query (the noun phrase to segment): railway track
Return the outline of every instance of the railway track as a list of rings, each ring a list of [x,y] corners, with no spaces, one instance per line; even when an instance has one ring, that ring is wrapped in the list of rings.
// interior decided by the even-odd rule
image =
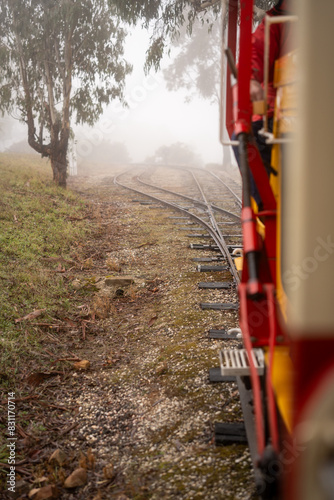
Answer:
[[[240,198],[233,189],[215,174],[201,169],[194,169],[162,167],[142,167],[139,172],[138,168],[130,169],[114,178],[114,183],[166,206],[181,213],[187,222],[187,230],[204,230],[206,234],[191,234],[192,237],[204,238],[208,236],[213,240],[214,245],[207,245],[220,252],[220,259],[226,262],[233,277],[234,283],[238,284],[240,280],[232,254],[236,249],[241,247],[241,236],[240,217],[236,208],[240,207]],[[166,169],[169,168],[170,174],[168,186],[162,186],[159,174],[164,168],[164,177],[166,177]],[[190,220],[200,226],[194,228],[189,224]]]
[[[190,244],[191,248],[205,251],[212,250],[216,256],[195,258],[194,261],[207,264],[198,264],[198,271],[230,271],[232,281],[222,282],[205,282],[199,283],[199,288],[220,290],[239,285],[240,279],[234,261],[234,254],[242,247],[241,232],[241,222],[239,214],[241,206],[240,188],[235,182],[225,181],[214,173],[201,169],[194,169],[162,167],[137,167],[136,169],[130,169],[114,178],[114,183],[169,208],[183,215],[173,216],[180,229],[188,230],[192,234],[188,234],[189,238],[197,237],[201,239],[208,238],[210,244]],[[222,375],[223,362],[221,358],[221,367],[210,368],[209,377],[211,382],[237,383],[243,412],[247,417],[244,424],[239,423],[217,423],[215,429],[216,444],[223,444],[248,442],[252,453],[254,440],[253,425],[252,400],[247,383],[248,377]],[[209,338],[228,342],[242,338],[239,327],[226,330],[209,329]],[[210,309],[222,311],[239,309],[238,303],[233,302],[200,303],[201,309],[206,310]],[[239,361],[233,358],[239,352],[229,348],[221,351],[220,358],[227,356],[232,359],[232,365],[239,365]],[[166,172],[170,173],[166,183]],[[162,186],[161,177],[165,180]],[[164,175],[160,176],[162,168]],[[136,201],[144,202],[142,198]]]

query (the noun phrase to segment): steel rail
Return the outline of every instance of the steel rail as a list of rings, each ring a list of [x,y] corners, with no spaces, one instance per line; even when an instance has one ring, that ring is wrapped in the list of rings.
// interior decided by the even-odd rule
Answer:
[[[217,175],[213,172],[209,170],[205,170],[200,167],[190,167],[183,165],[168,165],[168,168],[172,168],[178,170],[182,170],[187,171],[191,173],[193,169],[202,173],[208,173],[214,177],[227,188],[234,197],[236,199],[237,203],[240,208],[242,207],[242,201],[240,197],[236,194],[230,186]],[[151,185],[151,186],[179,196],[184,198],[190,201],[192,200],[191,198],[181,194],[171,191],[166,190],[165,188],[161,188],[155,185]],[[215,205],[211,204],[212,207],[216,210],[231,216],[232,217],[234,216],[240,218],[239,216],[230,212],[226,211]],[[150,167],[160,167],[163,165],[154,165],[142,163],[143,164],[138,164],[139,166]],[[203,202],[198,201],[199,205]],[[145,181],[140,180],[143,184]]]
[[[240,197],[236,194],[230,186],[217,175],[213,172],[209,170],[204,170],[203,168],[197,167],[191,167],[191,169],[188,167],[184,166],[180,165],[182,166],[169,166],[169,168],[173,168],[185,170],[191,173],[194,170],[204,173],[208,173],[218,180],[221,183],[227,188],[234,197],[236,200],[239,207],[242,208],[242,201]],[[211,206],[215,207],[215,204]]]
[[[164,205],[180,211],[186,215],[190,218],[202,225],[208,232],[212,238],[215,242],[221,253],[221,254],[225,256],[230,266],[230,271],[234,279],[236,284],[240,283],[239,275],[235,267],[231,256],[226,244],[224,240],[222,241],[220,237],[217,233],[215,229],[211,227],[208,223],[201,218],[191,213],[187,210],[173,202],[168,202],[157,197],[153,195],[148,194],[133,187],[128,186],[124,184],[119,181],[119,177],[129,171],[126,171],[114,177],[114,184],[137,193],[143,195],[156,201]]]
[[[138,177],[137,176],[138,181],[143,184],[153,188],[158,189],[162,191],[179,197],[198,205],[206,207],[207,205],[203,201],[192,198],[186,195],[181,194],[144,181]],[[223,209],[213,204],[209,205],[215,210],[224,214],[230,217],[239,222],[242,219],[238,215]],[[189,173],[192,173],[190,169]]]
[[[218,237],[224,250],[226,257],[230,267],[234,269],[239,280],[239,276],[234,265],[233,260],[230,254],[226,243],[224,237],[221,232],[210,205],[207,199],[203,189],[201,185],[196,177],[194,172],[192,170],[191,173],[194,180],[200,192],[205,204],[206,204],[212,226]],[[238,284],[236,276],[234,276]]]
[[[235,198],[239,207],[241,208],[242,206],[242,201],[240,197],[233,191],[231,187],[227,184],[218,176],[213,172],[211,171],[206,171],[209,173],[215,178],[223,184],[231,193]]]

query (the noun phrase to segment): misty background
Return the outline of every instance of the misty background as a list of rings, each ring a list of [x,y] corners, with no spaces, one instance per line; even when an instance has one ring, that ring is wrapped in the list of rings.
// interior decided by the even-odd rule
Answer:
[[[125,97],[129,107],[124,107],[116,100],[106,108],[98,123],[94,127],[82,126],[73,126],[74,136],[69,153],[70,166],[75,157],[79,173],[81,167],[92,167],[97,163],[121,163],[153,161],[157,163],[165,161],[169,157],[175,157],[179,151],[179,162],[201,165],[212,163],[223,164],[223,149],[219,140],[219,105],[193,95],[191,102],[186,102],[189,93],[185,90],[168,91],[163,73],[178,52],[178,48],[172,48],[170,56],[164,56],[159,73],[152,70],[145,76],[144,69],[146,51],[149,45],[149,33],[141,28],[129,29],[125,49],[125,59],[133,65],[132,74],[127,77]],[[8,150],[24,153],[37,154],[27,144],[27,126],[10,117],[3,117],[0,123],[0,151]],[[166,147],[172,150],[166,152]]]

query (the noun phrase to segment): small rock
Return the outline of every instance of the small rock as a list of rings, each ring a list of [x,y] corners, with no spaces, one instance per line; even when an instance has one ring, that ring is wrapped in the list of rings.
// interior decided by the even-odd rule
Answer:
[[[78,468],[65,480],[64,485],[65,488],[73,488],[85,485],[87,482],[87,473],[86,469],[82,468]]]
[[[79,279],[75,279],[72,283],[72,287],[76,290],[80,289],[82,286],[82,285]]]
[[[130,276],[124,276],[120,277],[110,277],[105,279],[105,285],[110,287],[117,286],[129,286],[134,283],[134,278]]]
[[[56,449],[52,454],[49,459],[49,462],[55,461],[54,462],[61,466],[65,464],[66,462],[67,457],[65,453],[61,450],[59,449]]]
[[[73,365],[75,369],[80,370],[88,370],[90,367],[90,361],[86,360],[81,360],[83,361],[75,362],[74,365]]]

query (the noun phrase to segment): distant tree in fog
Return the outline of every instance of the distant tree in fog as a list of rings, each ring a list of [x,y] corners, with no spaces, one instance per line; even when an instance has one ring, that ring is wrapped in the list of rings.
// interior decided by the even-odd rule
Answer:
[[[185,26],[181,31],[180,38],[172,43],[178,50],[171,63],[163,72],[167,85],[167,90],[176,91],[182,88],[187,91],[186,103],[188,102],[196,95],[215,103],[219,103],[220,97],[219,87],[220,77],[220,59],[221,55],[220,46],[221,32],[220,27],[220,23],[216,22],[212,25],[210,30],[203,28],[202,23],[199,21],[194,24],[191,35],[187,35]]]
[[[61,186],[66,186],[67,154],[70,135],[70,122],[72,117],[77,123],[94,124],[103,111],[103,106],[116,98],[123,100],[124,81],[131,68],[123,58],[123,45],[126,33],[122,27],[113,7],[108,5],[107,0],[60,0],[56,2],[52,0],[1,0],[0,7],[0,111],[5,112],[15,112],[19,114],[20,119],[27,124],[29,145],[44,157],[50,157],[54,181]]]
[[[165,165],[182,165],[197,166],[202,164],[203,162],[201,157],[191,149],[191,147],[185,144],[180,142],[176,142],[168,146],[164,145],[158,148],[155,152],[153,156],[146,158],[146,163],[151,163]]]
[[[127,148],[125,144],[121,142],[112,142],[112,143],[107,140],[103,140],[99,145],[92,149],[90,153],[80,160],[83,164],[87,163],[92,164],[101,164],[105,165],[112,164],[127,164],[131,163],[131,159]],[[78,138],[78,146],[80,143],[80,138]]]

